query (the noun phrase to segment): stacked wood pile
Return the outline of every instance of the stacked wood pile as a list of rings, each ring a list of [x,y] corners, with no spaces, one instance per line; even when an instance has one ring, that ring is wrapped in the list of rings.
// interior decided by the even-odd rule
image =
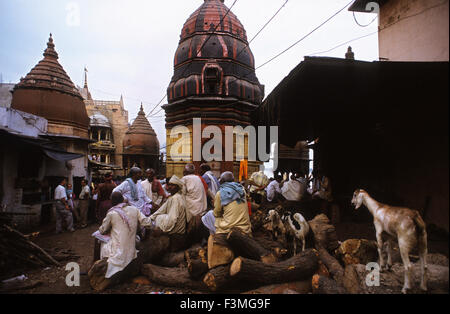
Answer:
[[[186,288],[198,291],[206,291],[217,293],[346,293],[342,282],[345,271],[333,254],[339,246],[335,230],[325,215],[319,215],[309,222],[311,227],[310,248],[293,256],[287,252],[287,244],[273,240],[264,227],[264,220],[266,216],[266,210],[260,208],[252,214],[252,223],[253,235],[246,235],[238,229],[233,229],[229,234],[210,236],[207,246],[203,247],[196,245],[183,252],[161,254],[159,259],[147,259],[141,269],[141,273],[147,277],[150,283],[170,287]],[[168,262],[173,259],[173,264]]]
[[[59,262],[47,252],[43,249],[28,239],[28,237],[11,227],[5,224],[0,226],[0,271],[1,269],[0,277],[2,278],[7,275],[12,269],[16,269],[20,266],[29,267],[37,267],[60,266]]]

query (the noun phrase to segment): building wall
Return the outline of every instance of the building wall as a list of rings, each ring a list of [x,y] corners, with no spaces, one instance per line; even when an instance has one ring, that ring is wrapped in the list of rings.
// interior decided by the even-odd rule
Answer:
[[[194,163],[197,171],[203,162],[192,162],[193,156],[193,126],[188,124],[187,128],[189,132],[185,134],[186,141],[182,142],[183,152],[182,158],[186,160],[177,161],[173,160],[171,151],[174,144],[182,138],[181,132],[177,138],[171,138],[171,133],[173,129],[167,129],[166,132],[167,135],[166,140],[167,145],[166,149],[167,153],[166,168],[166,177],[170,177],[175,174],[179,177],[183,177],[184,166],[189,163]],[[236,158],[237,149],[243,149],[244,158],[248,160],[248,136],[244,135],[244,147],[238,147],[236,135],[233,138],[233,161],[213,161],[209,163],[215,175],[220,177],[220,173],[227,171],[232,171],[237,181],[239,177],[240,162]],[[255,161],[248,161],[248,177],[254,172],[259,171],[260,165],[263,163]],[[222,159],[224,160],[226,156],[225,147],[225,125],[218,125],[222,132]],[[204,144],[211,139],[202,138],[202,150]],[[204,128],[209,125],[202,125],[202,133]],[[182,153],[180,149],[178,153]]]
[[[386,58],[392,61],[449,61],[449,0],[391,0],[381,7],[380,17],[379,48],[379,54],[380,58]]]
[[[98,112],[107,117],[111,124],[113,137],[113,143],[115,144],[116,148],[114,156],[114,164],[118,166],[122,166],[123,162],[123,139],[128,129],[128,111],[124,109],[123,101],[112,101],[90,100],[85,100],[86,108],[89,116],[91,116],[97,112]],[[115,170],[113,174],[122,176],[125,175],[124,170]]]

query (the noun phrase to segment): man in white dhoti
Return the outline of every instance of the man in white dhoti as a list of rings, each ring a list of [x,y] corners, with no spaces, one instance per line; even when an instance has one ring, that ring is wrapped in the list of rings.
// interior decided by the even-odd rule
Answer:
[[[107,243],[102,243],[100,259],[107,259],[108,266],[106,271],[105,278],[110,278],[127,267],[131,262],[137,258],[136,241],[136,231],[142,227],[151,227],[152,223],[151,219],[146,217],[135,207],[124,203],[124,198],[120,192],[113,192],[112,197],[112,203],[113,207],[109,210],[98,231],[93,235]]]
[[[128,204],[137,208],[146,216],[149,216],[151,213],[151,205],[152,201],[146,194],[142,187],[140,179],[142,175],[142,170],[134,166],[130,171],[130,178],[127,179],[114,189],[113,192],[120,192],[124,198],[125,202],[128,202]]]
[[[168,189],[171,195],[168,199],[155,213],[150,216],[150,219],[155,223],[155,227],[160,229],[163,233],[184,235],[186,231],[186,227],[187,221],[186,216],[185,197],[182,195],[183,183],[175,174],[170,180],[168,184]]]
[[[281,190],[283,197],[290,201],[299,201],[303,198],[304,188],[303,184],[297,180],[296,181],[295,175],[291,175],[290,179],[289,181],[284,183],[281,189]]]

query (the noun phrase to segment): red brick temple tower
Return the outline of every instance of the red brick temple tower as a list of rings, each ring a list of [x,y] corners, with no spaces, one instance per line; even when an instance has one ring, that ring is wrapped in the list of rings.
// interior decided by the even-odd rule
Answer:
[[[211,125],[218,126],[222,131],[222,161],[215,161],[209,162],[216,174],[225,171],[233,171],[236,177],[239,171],[239,160],[229,161],[223,161],[225,157],[225,126],[240,126],[245,127],[251,125],[250,113],[260,105],[264,96],[264,88],[259,82],[255,72],[255,62],[254,57],[249,47],[246,32],[243,26],[236,16],[226,7],[223,0],[204,0],[203,4],[188,18],[183,27],[179,44],[174,59],[174,74],[167,90],[168,104],[163,106],[166,113],[167,151],[167,177],[175,174],[181,176],[184,165],[190,161],[174,161],[171,156],[171,147],[178,139],[170,138],[171,130],[177,126],[184,126],[188,128],[190,141],[186,141],[186,146],[190,148],[190,158],[193,159],[192,143],[193,133],[193,118],[201,118],[202,124],[201,129]],[[248,173],[258,170],[260,162],[248,162]],[[202,145],[210,140],[202,138]],[[248,155],[247,147],[245,149],[245,160]],[[193,163],[198,166],[202,161]]]

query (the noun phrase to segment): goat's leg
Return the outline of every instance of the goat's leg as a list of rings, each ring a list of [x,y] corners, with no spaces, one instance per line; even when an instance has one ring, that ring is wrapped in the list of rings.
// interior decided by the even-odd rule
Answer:
[[[406,294],[407,290],[411,289],[411,265],[409,257],[409,249],[408,242],[401,239],[399,239],[399,245],[401,257],[404,265],[404,269],[405,273],[404,278],[404,285],[402,289],[402,293]]]
[[[380,270],[383,270],[385,265],[384,260],[382,253],[383,245],[382,233],[382,229],[376,225],[375,224],[376,231],[376,235],[377,243],[379,258]]]
[[[297,239],[298,238],[294,237],[293,242],[293,256],[296,256],[297,246]]]
[[[425,235],[418,239],[419,243],[418,244],[420,261],[421,265],[421,282],[420,287],[423,291],[427,291],[427,277],[428,273],[427,260],[427,236]]]
[[[302,252],[305,251],[306,242],[305,237],[302,237]]]
[[[386,269],[389,270],[391,269],[392,265],[392,239],[388,239],[387,242],[387,262]]]

